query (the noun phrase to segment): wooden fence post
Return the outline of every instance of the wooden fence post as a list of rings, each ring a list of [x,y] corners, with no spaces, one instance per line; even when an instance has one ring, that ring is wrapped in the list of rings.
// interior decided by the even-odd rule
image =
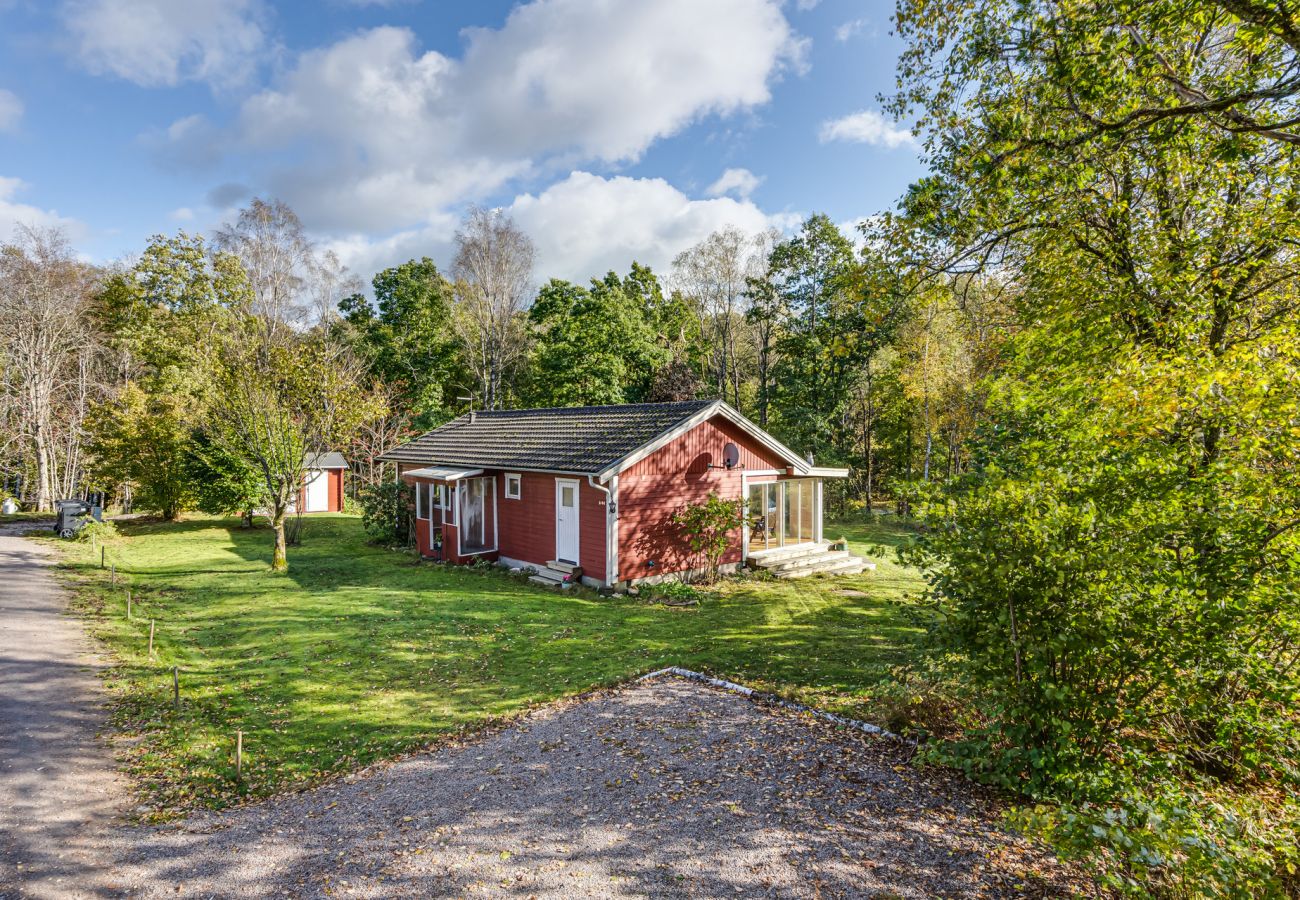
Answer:
[[[150,624],[149,643],[148,652],[151,659],[154,655],[155,620],[150,619]]]
[[[173,682],[173,690],[174,694],[173,703],[175,713],[179,713],[180,709],[179,679],[178,676],[178,666],[172,666]]]
[[[243,735],[242,730],[237,730],[236,735],[236,776],[237,780],[242,780],[242,759],[243,753],[242,749]]]
[[[131,591],[127,591],[127,618],[129,622],[133,619],[132,602],[132,595]]]

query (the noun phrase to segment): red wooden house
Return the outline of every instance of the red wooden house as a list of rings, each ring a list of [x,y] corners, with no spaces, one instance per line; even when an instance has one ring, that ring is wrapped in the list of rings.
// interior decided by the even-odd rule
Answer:
[[[818,572],[854,573],[869,565],[843,551],[830,551],[822,536],[822,480],[846,476],[847,470],[813,466],[721,400],[672,403],[474,412],[446,424],[387,453],[382,458],[396,463],[399,478],[414,486],[417,542],[422,555],[452,563],[485,559],[509,566],[537,568],[536,580],[559,585],[577,576],[590,585],[614,587],[693,575],[703,567],[672,520],[675,512],[716,492],[724,498],[745,500],[746,520],[723,561],[729,570],[743,563],[766,566],[785,578]]]

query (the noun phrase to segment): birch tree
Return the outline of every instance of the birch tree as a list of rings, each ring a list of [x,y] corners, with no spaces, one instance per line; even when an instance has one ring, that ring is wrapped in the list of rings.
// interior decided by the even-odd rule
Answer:
[[[15,440],[20,446],[19,456],[34,475],[35,486],[27,492],[38,511],[52,510],[54,499],[72,494],[80,481],[85,415],[94,390],[96,350],[86,313],[95,281],[95,270],[77,260],[63,232],[19,226],[16,242],[0,246],[0,351],[3,355],[4,397],[10,406]]]
[[[525,348],[525,333],[522,316],[531,298],[535,248],[530,238],[501,210],[471,209],[456,237],[456,252],[452,270],[457,303],[456,332],[464,347],[469,365],[477,382],[482,407],[494,410],[504,399],[507,377],[522,356]]]

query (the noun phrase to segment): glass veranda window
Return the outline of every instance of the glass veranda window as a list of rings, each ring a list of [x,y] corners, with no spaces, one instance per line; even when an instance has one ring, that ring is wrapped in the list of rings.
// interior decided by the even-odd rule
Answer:
[[[461,553],[469,554],[495,551],[495,530],[496,502],[495,479],[490,477],[467,478],[461,482],[459,491],[461,502],[459,528]]]

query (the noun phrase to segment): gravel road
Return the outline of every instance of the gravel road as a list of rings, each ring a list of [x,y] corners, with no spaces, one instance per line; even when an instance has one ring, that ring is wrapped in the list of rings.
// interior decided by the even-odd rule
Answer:
[[[103,874],[108,863],[97,840],[113,825],[116,812],[125,806],[125,786],[114,770],[110,751],[97,740],[96,733],[105,724],[104,697],[95,670],[100,664],[78,621],[66,612],[66,597],[48,573],[49,551],[19,535],[39,526],[24,523],[0,528],[0,898],[88,896],[88,886]]]
[[[545,710],[506,730],[470,743],[388,765],[310,792],[145,834],[125,832],[114,853],[122,860],[114,887],[135,896],[456,897],[906,897],[1065,896],[1076,888],[1064,870],[998,829],[991,799],[963,781],[906,766],[906,747],[776,710],[701,685],[669,677]]]

